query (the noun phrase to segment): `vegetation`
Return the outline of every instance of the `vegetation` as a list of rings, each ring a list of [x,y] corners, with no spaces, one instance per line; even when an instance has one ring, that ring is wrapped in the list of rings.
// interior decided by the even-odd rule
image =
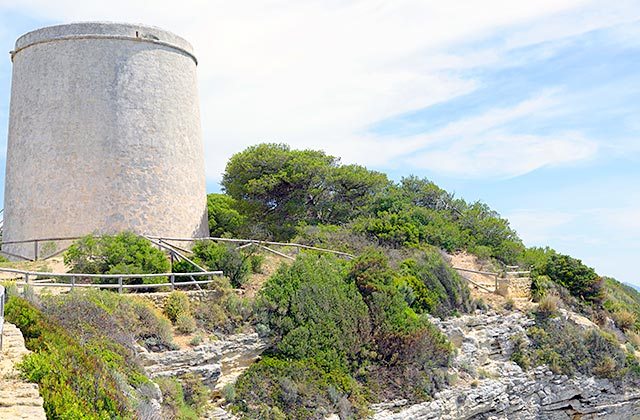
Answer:
[[[175,291],[170,293],[166,300],[164,304],[163,313],[171,322],[175,323],[180,315],[190,315],[190,303],[188,297],[184,292],[179,291]]]
[[[208,240],[202,240],[196,242],[192,250],[194,254],[194,261],[205,266],[210,270],[221,270],[234,286],[239,287],[244,283],[251,272],[256,272],[260,270],[261,263],[261,259],[254,254],[251,250],[239,250],[231,244],[226,244],[218,243]],[[192,271],[192,266],[187,269]]]
[[[186,420],[195,420],[199,419],[206,406],[208,392],[202,381],[191,374],[183,376],[180,380],[172,377],[165,377],[157,378],[156,381],[163,396],[162,407],[163,418]]]
[[[228,195],[212,193],[207,196],[208,219],[210,235],[213,237],[240,237],[246,227],[246,217],[237,210],[237,201]]]
[[[578,373],[613,379],[621,379],[630,374],[637,368],[637,362],[633,356],[630,360],[620,347],[619,343],[612,335],[595,328],[584,330],[568,321],[563,319],[547,317],[544,313],[535,326],[529,328],[527,334],[532,345],[526,346],[522,340],[517,340],[512,359],[524,368],[546,364],[554,373],[572,375]]]
[[[392,393],[414,399],[423,398],[445,383],[442,369],[448,365],[452,349],[442,334],[424,317],[412,310],[393,281],[393,277],[384,254],[372,251],[350,263],[330,256],[309,254],[299,256],[291,267],[283,266],[269,279],[260,294],[258,306],[260,320],[269,328],[275,344],[268,358],[262,359],[241,376],[235,388],[236,409],[244,411],[249,417],[282,416],[289,418],[316,418],[332,412],[340,412],[347,416],[362,415],[367,399],[381,398]]]
[[[131,232],[123,232],[116,235],[106,235],[100,236],[88,235],[74,242],[64,254],[64,263],[71,267],[70,272],[77,273],[122,274],[148,274],[169,272],[171,267],[166,255],[161,251],[153,247],[151,242]],[[133,283],[163,283],[167,278],[157,277],[134,280]]]
[[[133,363],[133,351],[126,335],[122,336],[119,321],[128,323],[127,328],[137,332],[141,339],[157,327],[145,324],[153,319],[144,315],[145,310],[135,304],[128,315],[133,315],[139,310],[136,319],[126,320],[110,315],[108,309],[98,306],[102,292],[98,292],[85,299],[83,295],[68,297],[66,301],[52,303],[52,307],[41,310],[25,300],[14,296],[9,299],[6,308],[7,321],[17,324],[26,339],[26,345],[32,352],[24,358],[20,368],[25,378],[39,384],[48,418],[69,418],[86,419],[135,417],[137,402],[147,392],[149,381],[142,373],[142,369]],[[87,303],[82,309],[94,309],[88,313],[77,310],[77,304]],[[103,326],[100,322],[113,322],[114,328]],[[73,311],[66,305],[73,305]],[[113,302],[109,297],[107,303]]]
[[[612,334],[600,329],[583,330],[558,315],[561,308],[575,308],[629,341],[627,349],[640,348],[640,294],[612,279],[603,279],[581,261],[548,248],[526,248],[508,222],[482,202],[467,203],[428,180],[410,176],[393,183],[385,175],[356,165],[342,165],[337,158],[315,150],[293,150],[282,144],[259,144],[231,157],[222,180],[225,193],[208,195],[209,228],[211,236],[287,240],[344,251],[358,256],[351,260],[304,251],[269,277],[255,298],[238,296],[236,288],[255,286],[255,278],[248,284],[249,274],[262,272],[263,257],[249,248],[241,249],[207,240],[194,243],[192,260],[210,270],[222,270],[225,275],[205,300],[191,303],[183,292],[171,292],[164,305],[164,316],[139,300],[99,291],[46,297],[38,305],[13,297],[7,307],[7,318],[21,328],[33,353],[26,358],[21,368],[26,377],[40,384],[49,417],[57,418],[144,418],[144,409],[137,405],[149,392],[150,382],[135,363],[134,351],[138,343],[153,351],[172,349],[171,322],[180,333],[197,333],[189,343],[198,346],[205,337],[238,332],[250,324],[272,344],[263,357],[240,376],[236,384],[225,387],[222,394],[236,412],[249,418],[324,418],[335,412],[342,418],[366,418],[369,403],[400,398],[422,402],[448,383],[447,370],[454,348],[430,321],[431,316],[445,318],[488,307],[482,300],[472,301],[465,281],[446,263],[446,253],[464,250],[497,267],[515,264],[532,269],[532,291],[538,306],[535,325],[514,342],[513,360],[525,368],[545,364],[557,373],[593,375],[621,380],[640,371],[640,367],[630,351],[625,352]],[[127,232],[113,236],[87,236],[78,241],[65,253],[65,262],[79,273],[156,273],[169,271],[169,259],[146,240]],[[163,398],[163,417],[197,419],[210,394],[196,377],[158,379]],[[177,272],[193,271],[192,264],[181,260],[172,267]],[[506,300],[505,309],[513,309],[515,302]]]

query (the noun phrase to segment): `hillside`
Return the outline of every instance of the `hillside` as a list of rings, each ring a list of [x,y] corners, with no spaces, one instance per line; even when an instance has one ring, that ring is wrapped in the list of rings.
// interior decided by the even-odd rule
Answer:
[[[224,238],[251,238],[299,245],[238,245],[204,240],[193,244],[189,259],[210,270],[223,270],[227,277],[210,285],[208,290],[159,294],[118,295],[108,291],[77,292],[54,295],[12,288],[6,318],[20,328],[32,353],[21,366],[24,376],[39,384],[49,419],[82,414],[85,418],[119,417],[314,419],[331,418],[569,418],[580,415],[616,419],[640,415],[640,292],[615,280],[602,277],[579,260],[547,248],[527,248],[507,221],[485,204],[458,199],[429,180],[409,176],[394,183],[383,174],[355,165],[346,165],[320,151],[290,150],[286,145],[262,144],[232,156],[222,181],[226,193],[208,195],[210,236]],[[126,232],[112,237],[85,237],[65,253],[66,267],[75,272],[139,273],[193,270],[189,261],[171,262],[146,240]],[[510,272],[526,272],[525,280],[518,283]]]

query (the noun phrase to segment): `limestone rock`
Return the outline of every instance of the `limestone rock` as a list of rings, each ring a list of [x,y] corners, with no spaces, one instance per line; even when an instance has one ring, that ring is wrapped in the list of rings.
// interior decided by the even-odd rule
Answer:
[[[533,323],[525,314],[518,312],[501,315],[494,312],[477,313],[444,320],[432,319],[434,323],[449,336],[458,348],[450,373],[460,379],[454,385],[437,393],[433,400],[408,406],[395,401],[372,405],[373,419],[380,420],[421,419],[541,419],[569,419],[578,417],[584,419],[640,419],[640,388],[619,389],[608,380],[578,375],[570,378],[565,375],[556,375],[544,366],[526,372],[509,359],[513,350],[511,340],[515,335],[524,333]],[[561,314],[586,329],[592,327],[583,318],[573,313]]]

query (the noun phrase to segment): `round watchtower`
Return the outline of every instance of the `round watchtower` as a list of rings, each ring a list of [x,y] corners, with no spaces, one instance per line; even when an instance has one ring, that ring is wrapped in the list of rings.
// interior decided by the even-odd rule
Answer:
[[[111,233],[126,230],[149,235],[190,237],[207,235],[205,172],[196,78],[197,61],[189,43],[174,34],[157,28],[139,25],[108,23],[76,23],[39,29],[19,37],[11,54],[13,69],[5,183],[3,251],[31,258],[34,253],[33,244],[15,244],[24,240],[79,236],[94,232]]]

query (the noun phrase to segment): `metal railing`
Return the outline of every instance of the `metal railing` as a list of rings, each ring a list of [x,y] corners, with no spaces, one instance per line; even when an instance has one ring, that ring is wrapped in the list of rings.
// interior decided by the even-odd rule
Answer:
[[[71,290],[75,288],[94,288],[117,289],[120,294],[126,289],[145,289],[163,287],[169,287],[173,290],[177,287],[194,285],[199,288],[202,285],[214,282],[212,276],[220,276],[224,273],[221,271],[209,271],[185,273],[130,274],[93,274],[71,273],[58,273],[31,271],[7,268],[0,268],[0,272],[11,273],[17,274],[22,280],[14,282],[17,285],[26,285],[34,287],[65,287]],[[134,279],[163,278],[169,278],[169,282],[158,283],[126,284],[126,280]],[[97,283],[95,281],[85,282],[89,279],[108,279],[117,280],[117,282]],[[176,281],[176,278],[182,278],[189,277],[190,281]],[[207,277],[203,280],[195,280],[199,277]],[[62,282],[61,280],[69,278],[69,282]]]

